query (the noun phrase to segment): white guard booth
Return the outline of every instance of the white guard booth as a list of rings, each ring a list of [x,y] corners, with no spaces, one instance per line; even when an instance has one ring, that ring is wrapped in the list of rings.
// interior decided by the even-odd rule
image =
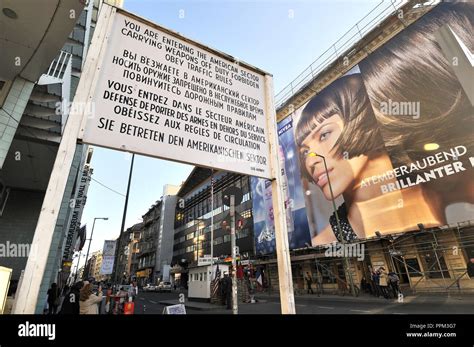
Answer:
[[[205,265],[203,266],[189,267],[188,288],[188,297],[190,300],[201,301],[209,301],[211,296],[210,293],[210,282],[214,279],[217,265],[212,265],[212,270],[210,265]],[[229,271],[229,266],[224,264],[219,264],[220,279],[224,277],[224,273]]]

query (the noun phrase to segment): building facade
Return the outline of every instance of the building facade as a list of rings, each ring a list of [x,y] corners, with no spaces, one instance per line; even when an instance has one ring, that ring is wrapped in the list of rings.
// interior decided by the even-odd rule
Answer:
[[[242,202],[236,206],[236,210],[244,219],[243,227],[236,232],[236,242],[241,258],[254,258],[252,206],[249,177],[231,173],[217,172],[212,175],[213,185],[213,204],[211,198],[211,169],[195,168],[181,187],[177,194],[178,198],[175,215],[174,242],[171,274],[174,281],[183,286],[187,286],[187,270],[189,266],[196,266],[199,258],[205,255],[211,255],[211,242],[213,242],[213,256],[225,260],[231,253],[231,242],[230,231],[222,227],[222,222],[229,212],[229,208],[223,204],[223,191],[228,187],[233,186],[242,190],[243,198]],[[211,218],[213,214],[213,238],[211,238]]]
[[[472,163],[473,150],[466,129],[474,126],[472,118],[472,88],[463,81],[463,63],[453,65],[446,57],[452,56],[452,48],[460,45],[459,38],[472,49],[472,24],[461,24],[461,18],[473,18],[474,5],[465,3],[421,4],[415,1],[408,1],[395,11],[389,8],[385,18],[375,26],[367,26],[362,33],[359,25],[353,28],[361,39],[354,43],[349,39],[353,32],[337,41],[332,57],[320,58],[276,97],[278,123],[283,125],[279,134],[285,164],[284,169],[290,181],[290,200],[301,203],[298,207],[299,221],[295,221],[296,211],[289,211],[291,229],[305,228],[308,240],[306,245],[290,249],[294,291],[301,294],[307,290],[306,274],[322,284],[324,291],[334,293],[348,290],[352,283],[359,292],[373,281],[373,272],[382,268],[399,276],[403,292],[410,291],[474,291],[474,281],[467,273],[469,263],[473,257],[474,233],[473,194],[467,192],[473,184]],[[446,97],[446,89],[439,94],[420,85],[428,73],[439,71],[438,67],[429,66],[423,71],[421,62],[426,51],[432,52],[446,69],[446,78],[459,95],[459,99]],[[278,273],[275,252],[258,252],[257,266],[264,271],[264,288],[278,291]],[[408,112],[395,114],[383,106],[396,97],[398,101],[419,100],[420,115]],[[363,117],[356,119],[355,101],[341,106],[332,96],[355,92],[369,106]],[[385,170],[369,173],[355,168],[354,163],[364,156],[368,158],[367,167],[374,163],[371,158],[385,156]],[[389,68],[395,64],[395,55],[400,58],[397,74],[406,76],[404,83],[396,84]],[[440,38],[444,25],[452,27],[459,39]],[[341,126],[323,132],[331,117],[342,120]],[[370,134],[377,136],[380,145],[377,149],[371,148]],[[348,183],[338,187],[345,172],[353,174]],[[323,104],[340,110],[332,115],[325,114]],[[454,129],[439,124],[440,117],[458,126]],[[413,38],[420,33],[431,39],[422,44]],[[339,224],[335,222],[336,209],[345,237],[338,234]],[[409,167],[412,171],[387,177],[392,173]],[[366,144],[356,150],[355,142],[367,140]],[[411,60],[403,52],[412,52],[418,59]],[[450,171],[454,166],[463,167],[459,172]],[[266,227],[256,229],[257,238]],[[337,162],[345,162],[345,169],[338,167]],[[469,60],[457,53],[455,59]],[[449,154],[457,147],[461,154]],[[451,173],[436,176],[443,169]],[[263,215],[261,224],[270,224]],[[366,127],[359,133],[361,123]],[[430,107],[437,103],[437,111]],[[440,162],[432,160],[436,157],[441,158]]]

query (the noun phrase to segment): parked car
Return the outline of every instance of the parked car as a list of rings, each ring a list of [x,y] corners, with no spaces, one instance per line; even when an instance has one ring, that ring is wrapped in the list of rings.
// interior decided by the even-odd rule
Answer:
[[[148,292],[152,292],[156,291],[157,288],[158,287],[150,283],[148,283],[144,288],[143,286],[143,291]]]
[[[171,282],[160,282],[157,288],[159,292],[164,292],[166,291],[171,292],[171,288],[172,288]]]

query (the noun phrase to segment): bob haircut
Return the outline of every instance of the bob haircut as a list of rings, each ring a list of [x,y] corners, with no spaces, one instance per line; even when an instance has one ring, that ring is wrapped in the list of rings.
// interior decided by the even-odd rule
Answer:
[[[473,132],[474,120],[474,109],[438,43],[435,35],[442,26],[448,25],[472,53],[474,49],[474,3],[441,3],[358,64],[372,104],[377,111],[376,117],[388,151],[394,166],[406,165],[426,157],[427,153],[423,146],[428,143],[436,143],[440,145],[440,150],[446,150],[457,145],[464,145],[472,155],[474,140]],[[418,120],[408,116],[393,115],[381,112],[381,104],[390,100],[398,102],[418,102],[420,106],[420,115]]]
[[[340,156],[345,155],[347,159],[377,151],[384,150],[384,144],[367,94],[360,74],[352,74],[340,78],[324,89],[310,100],[303,110],[295,130],[295,140],[298,147],[302,147],[302,143],[311,132],[321,123],[326,119],[337,114],[343,119],[344,127],[340,136],[333,147],[336,151],[336,155]],[[312,182],[312,179],[306,169],[303,169],[303,176]],[[299,158],[302,168],[305,168],[305,159],[300,153]]]

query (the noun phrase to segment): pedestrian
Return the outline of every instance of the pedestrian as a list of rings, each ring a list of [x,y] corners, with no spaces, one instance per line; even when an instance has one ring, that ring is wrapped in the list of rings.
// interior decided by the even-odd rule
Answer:
[[[80,312],[80,291],[83,286],[83,282],[79,281],[74,284],[71,288],[69,292],[67,292],[65,297],[59,314],[71,314],[78,315]]]
[[[51,288],[47,291],[48,299],[47,297],[48,307],[48,314],[56,314],[57,307],[58,307],[60,302],[59,291],[56,283],[51,283]]]
[[[109,284],[106,291],[106,295],[105,310],[106,313],[111,313],[111,311],[110,309],[112,305],[112,297],[114,292],[112,286]]]
[[[374,295],[377,297],[379,297],[381,293],[380,287],[379,285],[380,275],[378,271],[377,270],[373,270],[372,275],[372,280],[374,284]]]
[[[98,314],[99,312],[98,304],[102,301],[102,288],[103,287],[99,286],[98,291],[98,295],[93,294],[92,290],[93,288],[92,284],[88,283],[80,290],[80,314]]]
[[[129,298],[132,298],[132,301],[135,301],[135,298],[138,294],[138,289],[137,282],[135,281],[133,281],[129,288],[128,294]]]
[[[388,275],[389,284],[393,294],[394,298],[397,298],[399,294],[400,293],[401,293],[399,285],[399,276],[394,272],[390,272]]]
[[[313,280],[309,272],[307,272],[306,275],[307,291],[308,294],[314,294],[314,293],[311,286],[313,282]]]
[[[232,309],[232,280],[227,272],[224,273],[223,284],[223,291],[225,303],[227,309]]]
[[[323,291],[323,281],[321,272],[318,269],[316,276],[317,294],[318,298],[321,294],[325,293]]]
[[[382,294],[385,299],[389,299],[388,290],[388,276],[386,272],[385,271],[384,267],[380,267],[379,272],[379,284],[380,290]]]

